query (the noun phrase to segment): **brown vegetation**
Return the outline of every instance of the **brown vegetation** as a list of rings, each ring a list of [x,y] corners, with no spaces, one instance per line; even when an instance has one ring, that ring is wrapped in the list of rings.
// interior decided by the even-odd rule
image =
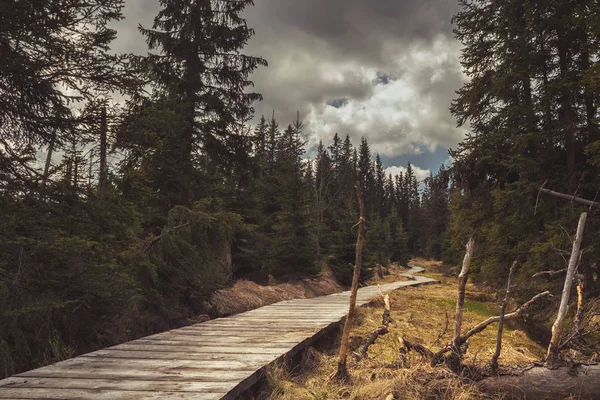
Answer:
[[[305,358],[305,362],[292,373],[284,368],[275,368],[270,373],[270,381],[273,392],[269,395],[272,400],[303,399],[469,399],[484,398],[474,383],[462,375],[453,374],[444,364],[432,367],[417,353],[411,352],[405,355],[404,365],[397,365],[402,346],[399,338],[405,338],[427,347],[434,348],[453,339],[446,315],[453,315],[456,301],[456,279],[429,273],[442,283],[421,287],[404,289],[391,294],[392,321],[389,325],[389,333],[380,337],[369,348],[366,356],[358,362],[351,362],[348,367],[351,378],[350,383],[342,383],[329,379],[335,371],[337,363],[335,352],[339,343],[329,344],[328,348],[319,350],[311,349]],[[544,357],[545,349],[527,337],[525,333],[508,324],[505,328],[500,365],[528,364]],[[486,329],[469,340],[469,350],[462,360],[464,366],[486,366],[494,354],[494,345],[497,333],[495,329]],[[382,299],[378,299],[369,306],[359,309],[352,334],[365,338],[380,326],[384,310]],[[497,305],[470,300],[467,295],[463,318],[463,326],[469,328],[490,317],[497,315]],[[470,282],[466,288],[474,297],[481,294]]]

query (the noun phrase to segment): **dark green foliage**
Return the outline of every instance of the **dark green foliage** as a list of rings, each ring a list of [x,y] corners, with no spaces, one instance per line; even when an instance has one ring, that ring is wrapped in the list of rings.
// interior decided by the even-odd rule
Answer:
[[[597,107],[598,13],[598,3],[590,1],[480,1],[462,0],[463,9],[455,18],[456,36],[464,45],[462,63],[471,80],[460,89],[451,109],[460,124],[469,123],[473,132],[451,153],[455,159],[453,178],[456,189],[452,198],[448,258],[456,261],[467,236],[476,235],[477,246],[475,263],[478,280],[501,285],[513,260],[519,258],[521,262],[517,283],[524,297],[536,289],[529,278],[535,271],[559,269],[565,265],[561,253],[570,251],[568,234],[573,234],[582,206],[542,194],[538,200],[538,189],[545,181],[547,188],[589,199],[596,197],[600,183],[595,162],[595,150],[598,142]],[[589,296],[599,292],[600,282],[597,273],[598,219],[592,214],[586,227],[583,255],[580,268]]]

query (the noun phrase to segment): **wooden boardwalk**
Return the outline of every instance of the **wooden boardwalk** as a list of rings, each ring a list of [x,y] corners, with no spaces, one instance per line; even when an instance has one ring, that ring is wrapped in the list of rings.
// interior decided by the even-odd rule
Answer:
[[[267,365],[285,356],[291,356],[311,344],[331,326],[339,323],[348,311],[349,291],[317,298],[285,301],[233,316],[214,320],[146,337],[17,375],[0,381],[0,399],[121,399],[125,400],[154,399],[194,399],[203,400],[234,399],[255,384]],[[423,270],[414,266],[406,275],[414,280],[381,285],[382,291],[389,291],[402,287],[435,281],[433,279],[412,275]],[[378,295],[377,285],[359,289],[357,303],[362,306]]]

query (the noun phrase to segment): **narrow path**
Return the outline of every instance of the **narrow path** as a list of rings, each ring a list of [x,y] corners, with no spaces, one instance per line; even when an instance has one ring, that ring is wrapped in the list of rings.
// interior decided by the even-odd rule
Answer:
[[[0,399],[112,399],[128,400],[151,399],[194,399],[203,400],[234,399],[253,385],[264,371],[264,367],[284,356],[291,356],[314,342],[331,326],[339,323],[348,311],[349,291],[311,299],[288,300],[226,318],[222,318],[146,337],[17,375],[0,381]],[[381,285],[382,291],[390,291],[401,287],[433,282],[434,279],[413,275],[424,270],[414,266],[404,274],[412,280]],[[378,295],[377,285],[358,289],[357,305],[363,305]]]

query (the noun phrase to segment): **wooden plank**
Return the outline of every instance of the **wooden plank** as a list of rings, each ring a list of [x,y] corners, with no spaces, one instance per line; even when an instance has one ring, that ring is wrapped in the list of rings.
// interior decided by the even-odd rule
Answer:
[[[159,352],[137,351],[120,350],[104,349],[81,357],[109,358],[120,359],[158,359],[177,360],[200,361],[222,360],[225,361],[242,361],[256,363],[267,363],[275,360],[280,355],[268,354],[248,354],[226,353],[201,353],[179,352]]]
[[[35,388],[24,389],[3,387],[0,391],[0,399],[11,399],[15,400],[22,399],[52,399],[87,400],[91,399],[100,400],[130,400],[183,399],[210,400],[216,400],[221,399],[223,394],[215,393],[202,393],[196,392],[191,394],[188,392],[164,392],[142,391],[93,390],[75,389]]]
[[[207,382],[180,382],[145,380],[98,379],[71,379],[37,378],[11,377],[7,379],[2,388],[42,388],[65,389],[76,389],[112,391],[137,391],[168,392],[190,392],[213,393],[226,393],[234,388],[239,382],[238,378],[229,381]]]
[[[101,379],[134,380],[168,381],[175,382],[208,382],[229,381],[233,379],[243,380],[255,372],[255,368],[228,370],[226,374],[222,374],[222,371],[217,371],[213,368],[191,368],[181,369],[174,373],[166,373],[156,370],[150,370],[123,368],[118,366],[107,369],[99,369],[86,366],[72,369],[64,368],[47,367],[30,371],[17,375],[17,377],[67,379]]]
[[[164,335],[157,335],[137,340],[130,343],[137,343],[141,341],[145,343],[152,342],[185,342],[191,345],[196,345],[200,344],[205,345],[251,345],[255,347],[268,347],[273,344],[292,345],[298,343],[299,340],[303,339],[306,335],[290,337],[286,337],[274,336],[270,337],[260,336],[250,336],[238,338],[232,336],[222,337],[216,336],[190,335],[176,334]]]
[[[225,353],[248,354],[282,354],[290,350],[293,346],[284,346],[280,345],[276,347],[266,348],[240,347],[223,346],[219,347],[205,346],[195,346],[175,344],[167,344],[163,345],[159,344],[137,344],[134,342],[129,342],[122,345],[115,346],[110,348],[116,350],[130,350],[137,351],[176,352],[205,353],[215,353],[220,354]]]
[[[55,364],[51,366],[55,369],[62,369],[74,371],[84,367],[94,370],[117,369],[139,369],[164,373],[171,373],[176,374],[186,369],[196,369],[200,368],[204,369],[223,370],[251,370],[256,367],[256,363],[252,361],[228,360],[184,360],[162,359],[115,359],[96,357],[81,356],[71,360]],[[19,376],[27,376],[31,371],[18,375]],[[45,367],[34,371],[46,370],[50,367]]]

